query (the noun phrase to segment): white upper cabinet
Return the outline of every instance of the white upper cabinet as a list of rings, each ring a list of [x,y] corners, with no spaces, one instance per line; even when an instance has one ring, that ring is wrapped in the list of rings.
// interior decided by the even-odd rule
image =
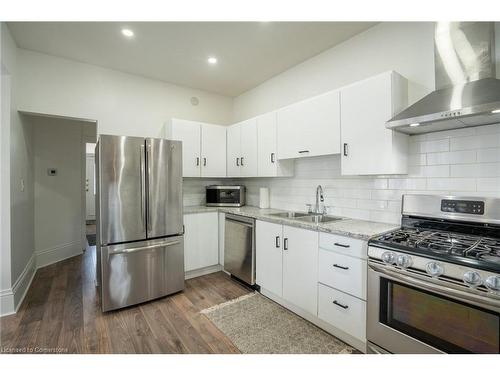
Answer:
[[[286,159],[315,156],[334,154],[340,153],[340,96],[339,91],[334,91],[308,99],[281,109],[277,111],[277,134],[278,140],[277,155],[278,159]]]
[[[241,173],[240,167],[241,149],[241,127],[237,124],[228,127],[226,132],[227,138],[227,177],[239,177]]]
[[[253,177],[257,176],[257,127],[256,118],[244,121],[243,121],[227,128],[227,173],[228,177]]]
[[[407,158],[408,136],[385,128],[385,122],[407,106],[407,82],[405,78],[394,72],[387,72],[346,87],[341,90],[341,131],[342,145],[341,170],[343,175],[401,174],[407,173]]]
[[[201,177],[226,177],[226,127],[217,125],[205,124],[201,124],[201,158],[200,162],[201,166]]]
[[[166,134],[166,138],[169,139],[182,141],[183,174],[183,177],[200,177],[201,173],[200,146],[201,132],[201,128],[199,123],[191,121],[176,119],[172,119],[168,125],[167,123]]]
[[[182,141],[183,171],[183,177],[226,177],[226,127],[222,126],[178,119],[172,119],[166,126],[165,137],[169,139]]]
[[[257,123],[255,118],[240,123],[241,131],[241,157],[240,161],[241,167],[241,176],[246,177],[253,177],[257,176],[257,168],[258,164],[257,159]]]
[[[287,160],[279,161],[277,157],[277,112],[271,112],[257,117],[257,135],[258,155],[257,159],[258,163],[257,171],[259,177],[293,176],[294,160]]]

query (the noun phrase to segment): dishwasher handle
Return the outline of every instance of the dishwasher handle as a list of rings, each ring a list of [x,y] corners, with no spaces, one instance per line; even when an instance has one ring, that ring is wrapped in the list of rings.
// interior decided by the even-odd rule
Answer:
[[[255,219],[237,215],[226,214],[226,216],[225,220],[228,221],[239,224],[254,228],[255,223]]]

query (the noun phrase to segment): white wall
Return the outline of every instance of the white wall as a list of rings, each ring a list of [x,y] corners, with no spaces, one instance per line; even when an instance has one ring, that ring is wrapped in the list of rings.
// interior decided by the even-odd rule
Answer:
[[[409,99],[411,103],[434,89],[433,37],[434,23],[381,23],[350,39],[272,78],[253,89],[235,98],[234,103],[234,123],[287,105],[301,100],[389,70],[395,70],[410,80]]]
[[[30,153],[32,140],[31,127],[25,123],[17,111],[17,105],[19,100],[18,83],[20,74],[18,69],[17,48],[6,26],[2,22],[1,29],[1,56],[2,74],[8,75],[10,83],[10,114],[2,116],[2,121],[7,121],[11,124],[2,123],[2,157],[1,161],[2,177],[2,218],[1,222],[2,232],[2,250],[0,300],[0,314],[12,313],[22,298],[34,272],[34,249],[33,220],[34,209],[33,190],[33,174],[32,157]],[[21,181],[24,181],[24,189],[21,189]],[[4,129],[4,125],[10,128]]]
[[[96,125],[92,123],[63,119],[58,119],[46,117],[28,116],[33,130],[34,179],[34,196],[35,204],[34,217],[35,251],[38,267],[81,253],[85,247],[82,241],[84,237],[84,216],[85,206],[82,197],[84,180],[85,144],[84,137],[88,134],[96,134]],[[57,168],[57,176],[49,176],[47,172],[48,168]]]
[[[164,122],[173,117],[225,124],[230,124],[232,117],[232,98],[162,82],[74,61],[26,50],[18,49],[20,77],[19,86],[20,93],[18,107],[21,111],[57,115],[76,118],[98,120],[98,134],[108,134],[161,137]],[[189,102],[192,96],[199,97],[199,105],[194,106]]]

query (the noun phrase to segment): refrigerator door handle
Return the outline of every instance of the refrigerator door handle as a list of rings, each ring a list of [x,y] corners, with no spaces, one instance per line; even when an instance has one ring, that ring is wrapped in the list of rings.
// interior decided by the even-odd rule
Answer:
[[[148,184],[148,198],[150,195],[150,189],[149,180],[151,171],[150,170],[150,163],[151,157],[150,153],[151,149],[151,145],[150,144],[146,144],[146,160]],[[147,221],[146,219],[147,227],[147,232],[148,234],[151,230],[152,221],[151,216],[151,210],[149,206],[147,209]],[[145,202],[146,206],[146,208],[149,203],[150,202]]]
[[[168,242],[162,242],[154,245],[132,248],[121,250],[117,250],[109,253],[109,255],[126,254],[142,251],[149,250],[162,247],[171,246],[177,245],[180,244],[180,241],[172,241]]]
[[[143,227],[146,232],[146,194],[145,167],[145,146],[141,144],[140,155],[140,179],[141,207],[141,218]]]

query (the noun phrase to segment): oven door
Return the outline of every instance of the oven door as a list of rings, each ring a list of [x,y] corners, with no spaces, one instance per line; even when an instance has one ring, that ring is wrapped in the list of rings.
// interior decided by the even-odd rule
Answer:
[[[368,274],[367,332],[368,346],[379,347],[391,353],[500,353],[500,300],[481,291],[473,292],[462,286],[399,269],[370,260]]]

